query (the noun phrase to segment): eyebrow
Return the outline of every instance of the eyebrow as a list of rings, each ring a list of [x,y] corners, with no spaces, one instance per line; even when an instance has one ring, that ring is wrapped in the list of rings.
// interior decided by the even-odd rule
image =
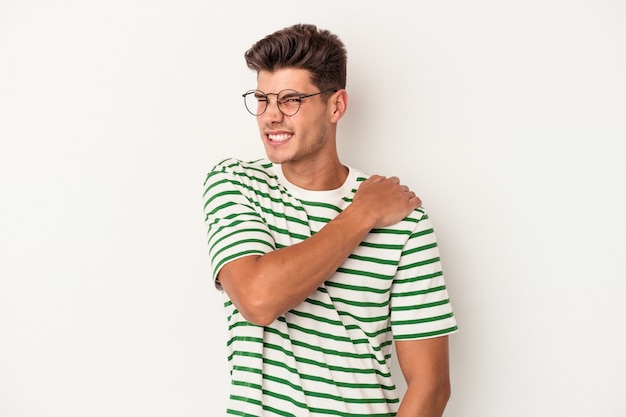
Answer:
[[[261,90],[256,90],[255,95],[255,97],[261,97],[270,95],[274,95],[276,96],[281,92],[287,90],[291,90],[294,92],[284,94],[284,97],[299,97],[306,94],[302,93],[292,89],[285,89],[281,90],[277,93],[266,93]]]
[[[288,93],[283,96],[285,97],[299,97],[303,94],[301,93],[300,93],[294,90],[294,92],[292,93]]]

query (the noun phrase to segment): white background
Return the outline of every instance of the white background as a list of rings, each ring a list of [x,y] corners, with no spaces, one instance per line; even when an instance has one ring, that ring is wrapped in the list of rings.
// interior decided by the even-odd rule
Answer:
[[[222,300],[210,281],[202,211],[202,182],[211,165],[228,155],[248,159],[263,156],[253,118],[244,111],[240,94],[255,86],[254,74],[245,67],[243,53],[257,38],[297,22],[315,23],[340,35],[349,50],[349,110],[340,127],[340,150],[345,162],[370,173],[396,174],[420,195],[436,226],[450,291],[461,331],[451,337],[453,394],[446,417],[624,417],[626,413],[626,163],[626,4],[622,0],[386,2],[320,0],[313,2],[271,1],[86,1],[0,0],[0,417],[187,417],[224,415],[228,382]]]

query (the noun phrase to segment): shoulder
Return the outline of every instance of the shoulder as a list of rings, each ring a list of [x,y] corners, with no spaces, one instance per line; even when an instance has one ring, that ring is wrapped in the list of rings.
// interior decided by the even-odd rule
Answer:
[[[388,228],[398,227],[405,230],[407,233],[412,230],[426,227],[430,227],[430,221],[427,212],[422,205],[414,210],[403,220],[397,224]],[[355,187],[354,192],[366,180],[372,175],[365,173],[361,170],[357,168],[351,167],[351,172],[353,172],[355,177]]]
[[[222,179],[229,179],[232,181],[241,182],[239,181],[248,182],[251,180],[266,182],[275,177],[273,170],[273,164],[268,160],[262,159],[251,161],[244,161],[233,158],[227,158],[214,165],[208,173],[205,180],[205,184],[214,180],[218,177]]]
[[[244,161],[233,158],[227,158],[215,164],[209,173],[210,174],[214,172],[226,172],[236,174],[242,174],[273,175],[272,169],[273,165],[269,160],[262,159],[251,161]]]
[[[401,223],[404,227],[404,230],[409,233],[410,238],[421,237],[436,241],[433,225],[429,216],[425,209],[422,207],[418,207],[409,214]]]

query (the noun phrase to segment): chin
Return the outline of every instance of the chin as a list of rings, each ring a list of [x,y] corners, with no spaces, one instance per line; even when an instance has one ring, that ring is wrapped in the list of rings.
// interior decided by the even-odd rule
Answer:
[[[290,162],[292,158],[286,155],[279,155],[275,153],[270,152],[266,152],[266,156],[272,163],[277,164],[282,164]]]
[[[282,158],[268,158],[273,164],[277,164],[282,165],[286,164],[290,162],[290,159]]]

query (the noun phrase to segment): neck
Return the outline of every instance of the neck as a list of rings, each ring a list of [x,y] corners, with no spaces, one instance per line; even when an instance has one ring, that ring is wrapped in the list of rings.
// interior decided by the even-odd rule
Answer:
[[[289,182],[301,188],[316,191],[330,190],[339,188],[344,184],[349,172],[347,167],[341,164],[338,158],[321,163],[315,164],[303,164],[287,163],[282,165],[282,170],[285,177]]]

